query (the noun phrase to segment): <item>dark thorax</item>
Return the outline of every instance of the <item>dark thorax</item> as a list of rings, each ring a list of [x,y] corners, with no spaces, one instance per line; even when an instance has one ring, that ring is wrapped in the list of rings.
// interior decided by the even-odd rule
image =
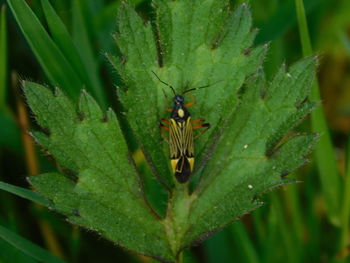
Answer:
[[[171,116],[172,120],[173,119],[177,122],[185,122],[190,116],[190,114],[184,104],[184,97],[180,95],[175,95],[174,98],[174,103],[173,110]]]

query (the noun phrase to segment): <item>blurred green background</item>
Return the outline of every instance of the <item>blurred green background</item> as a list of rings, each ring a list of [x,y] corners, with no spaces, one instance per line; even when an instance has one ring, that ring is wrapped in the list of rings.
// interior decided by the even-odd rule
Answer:
[[[350,142],[349,138],[350,120],[350,0],[305,0],[303,6],[301,0],[251,0],[250,5],[253,13],[254,25],[260,29],[255,45],[271,42],[271,47],[264,65],[267,76],[271,77],[282,63],[291,64],[305,55],[317,54],[321,57],[318,77],[320,100],[317,93],[318,85],[314,86],[313,99],[322,101],[322,105],[299,127],[300,131],[321,131],[321,140],[309,162],[293,175],[302,183],[281,188],[264,196],[266,205],[215,235],[200,245],[186,252],[185,262],[285,262],[350,262],[349,230],[350,204]],[[26,176],[54,170],[54,163],[45,157],[45,153],[32,144],[26,130],[36,128],[32,117],[25,104],[19,83],[22,78],[45,84],[57,84],[73,98],[78,94],[77,86],[72,85],[86,78],[86,87],[104,108],[111,106],[118,112],[120,108],[117,102],[115,88],[120,81],[105,57],[105,52],[117,53],[112,35],[115,29],[116,11],[120,2],[107,0],[55,0],[47,1],[33,0],[27,1],[33,13],[14,4],[24,0],[12,1],[16,16],[10,9],[6,1],[0,0],[1,11],[0,28],[0,180],[17,186],[28,187]],[[0,191],[0,226],[21,236],[69,262],[153,262],[153,260],[130,253],[104,240],[96,234],[75,227],[66,222],[63,217],[4,191]],[[39,262],[29,255],[31,250],[27,242],[23,245],[17,237],[13,246],[4,240],[9,240],[7,232],[0,229],[0,262]],[[153,19],[151,0],[133,0],[138,12],[145,19]],[[72,66],[72,76],[63,73],[65,65]],[[245,1],[232,1],[232,7]],[[303,19],[306,15],[308,27]]]

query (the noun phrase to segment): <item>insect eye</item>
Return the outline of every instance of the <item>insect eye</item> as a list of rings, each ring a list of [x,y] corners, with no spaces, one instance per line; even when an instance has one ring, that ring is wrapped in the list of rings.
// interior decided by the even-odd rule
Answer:
[[[178,96],[175,97],[175,101],[178,103],[182,103],[184,100],[184,98],[183,97],[178,95]]]

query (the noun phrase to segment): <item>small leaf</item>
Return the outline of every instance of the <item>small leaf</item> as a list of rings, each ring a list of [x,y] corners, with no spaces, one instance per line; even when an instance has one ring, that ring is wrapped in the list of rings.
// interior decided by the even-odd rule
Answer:
[[[138,175],[121,132],[114,112],[109,110],[105,116],[97,104],[90,95],[83,91],[81,95],[78,110],[58,89],[54,95],[47,89],[35,83],[25,82],[24,89],[27,99],[38,122],[45,129],[46,133],[37,132],[33,133],[37,141],[41,144],[48,154],[52,154],[68,175],[53,173],[32,177],[30,181],[44,196],[53,201],[54,208],[68,216],[68,220],[87,228],[97,231],[106,238],[120,245],[137,252],[170,261],[172,257],[163,226],[159,219],[145,201]]]
[[[49,252],[38,246],[29,241],[14,233],[2,226],[0,226],[0,238],[4,240],[23,252],[24,253],[41,262],[50,263],[64,263],[65,261],[49,253]]]
[[[313,56],[297,63],[286,73],[283,66],[266,90],[266,94],[261,98],[261,78],[257,81],[257,85],[247,86],[241,102],[235,113],[223,129],[222,134],[202,174],[200,183],[194,194],[196,198],[193,205],[189,221],[191,222],[185,237],[185,243],[190,243],[213,231],[222,228],[234,219],[250,211],[260,205],[256,198],[261,193],[272,187],[290,182],[283,177],[304,163],[304,159],[315,142],[316,135],[299,135],[289,138],[282,137],[291,127],[311,110],[312,106],[307,107],[308,110],[301,110],[300,104],[309,104],[306,99],[311,86],[317,63]]]

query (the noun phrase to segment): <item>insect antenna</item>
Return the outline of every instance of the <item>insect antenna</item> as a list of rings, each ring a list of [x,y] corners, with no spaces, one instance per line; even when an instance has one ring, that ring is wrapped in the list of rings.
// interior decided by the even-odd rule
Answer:
[[[161,80],[156,73],[152,70],[152,72],[160,82],[169,87],[170,87],[174,94],[175,97],[176,93],[173,87],[169,84]]]
[[[196,90],[209,87],[217,84],[218,83],[224,81],[222,80],[215,82],[214,83],[203,86],[198,87],[196,88],[192,88],[184,91],[182,94],[183,95],[186,93]]]

